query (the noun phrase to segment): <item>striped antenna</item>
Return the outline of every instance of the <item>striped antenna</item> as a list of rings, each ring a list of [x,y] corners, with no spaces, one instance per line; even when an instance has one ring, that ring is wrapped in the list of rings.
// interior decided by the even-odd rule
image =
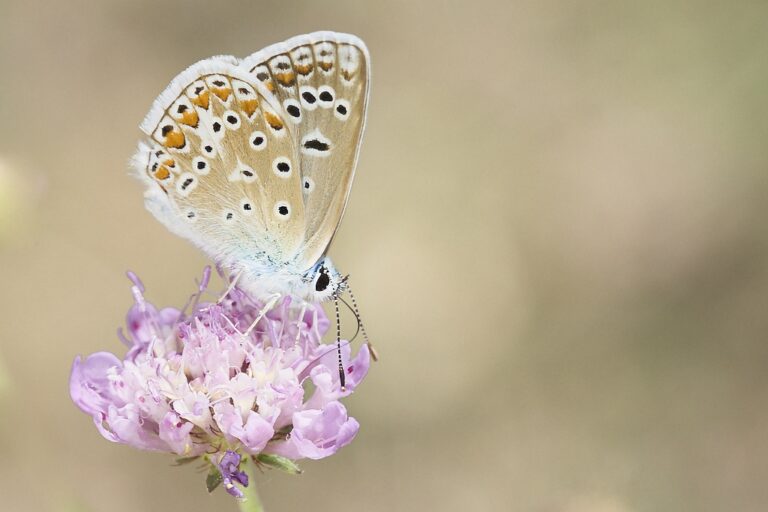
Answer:
[[[334,301],[336,321],[336,340],[338,360],[338,366],[341,389],[342,392],[346,391],[345,382],[345,374],[343,365],[342,361],[341,344],[341,337],[340,316],[339,307],[338,296],[334,295]]]
[[[357,318],[358,323],[361,331],[365,340],[365,342],[368,346],[371,356],[375,362],[379,360],[378,355],[375,349],[369,339],[365,328],[360,315],[358,306],[354,296],[348,282],[347,283],[347,290],[351,299],[354,313]]]

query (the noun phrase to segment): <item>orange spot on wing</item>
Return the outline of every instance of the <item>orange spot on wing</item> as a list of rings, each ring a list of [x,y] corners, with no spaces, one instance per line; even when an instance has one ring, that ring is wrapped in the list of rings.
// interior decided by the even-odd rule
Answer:
[[[295,74],[292,72],[282,72],[275,75],[276,80],[282,85],[288,87],[294,85],[295,81]]]
[[[333,67],[333,62],[324,62],[322,61],[318,63],[319,67],[325,71],[330,71]]]
[[[224,102],[226,102],[232,92],[233,91],[229,88],[212,88],[212,92],[220,99]]]
[[[355,73],[351,71],[347,70],[342,70],[341,76],[347,81],[351,81],[354,77]]]
[[[165,136],[165,140],[164,145],[169,148],[179,149],[185,146],[186,142],[184,134],[180,131],[172,131]]]
[[[184,124],[195,128],[198,126],[199,118],[198,114],[192,110],[186,110],[182,115],[181,119],[178,121]]]
[[[209,108],[210,95],[208,91],[204,91],[194,98],[191,98],[191,102],[196,105],[206,110]]]
[[[268,124],[275,130],[280,130],[284,127],[283,123],[279,117],[274,114],[270,112],[265,112],[264,116]]]
[[[311,64],[299,65],[298,64],[294,66],[294,68],[298,73],[304,76],[309,74],[312,70],[313,69],[313,65]]]
[[[259,103],[257,99],[249,99],[247,100],[241,100],[240,105],[242,109],[247,115],[248,117],[252,116],[254,112],[258,109]]]
[[[164,165],[168,167],[171,168],[175,167],[175,161],[172,159],[167,159],[167,160],[163,162],[163,166]]]
[[[154,174],[154,177],[159,180],[165,180],[169,178],[170,176],[170,171],[165,166],[161,166]]]

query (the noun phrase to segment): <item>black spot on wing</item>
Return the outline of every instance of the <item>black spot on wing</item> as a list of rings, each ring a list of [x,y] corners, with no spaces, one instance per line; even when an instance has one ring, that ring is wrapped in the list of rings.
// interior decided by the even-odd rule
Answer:
[[[315,96],[310,92],[306,91],[302,93],[302,96],[305,101],[310,104],[315,104],[316,100]]]
[[[286,109],[288,113],[292,116],[296,118],[300,117],[301,113],[299,108],[295,105],[288,105]]]
[[[307,149],[311,149],[324,152],[329,150],[330,148],[329,144],[321,141],[317,139],[311,139],[304,142],[304,147]]]

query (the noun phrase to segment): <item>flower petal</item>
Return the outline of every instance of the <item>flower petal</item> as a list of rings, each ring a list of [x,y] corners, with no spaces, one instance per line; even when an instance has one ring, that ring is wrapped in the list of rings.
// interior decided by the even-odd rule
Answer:
[[[189,455],[192,451],[192,441],[189,433],[195,427],[192,423],[182,420],[176,413],[168,412],[159,426],[159,435],[160,439],[166,442],[172,451],[180,455]]]
[[[240,439],[246,449],[249,453],[256,454],[262,451],[274,434],[274,430],[271,424],[267,421],[259,414],[254,411],[250,411],[246,422],[243,429],[243,433]]]
[[[74,359],[70,377],[70,395],[75,404],[82,410],[88,414],[95,415],[106,412],[110,404],[114,402],[114,396],[111,390],[107,374],[109,369],[122,367],[122,362],[113,354],[106,352],[99,352],[90,355],[83,361],[79,356]]]
[[[293,419],[293,428],[287,440],[273,443],[265,451],[283,456],[292,459],[308,458],[313,459],[320,459],[336,453],[339,449],[351,442],[359,430],[359,423],[353,418],[349,418],[346,410],[340,402],[331,402],[321,410],[307,410],[296,413]]]

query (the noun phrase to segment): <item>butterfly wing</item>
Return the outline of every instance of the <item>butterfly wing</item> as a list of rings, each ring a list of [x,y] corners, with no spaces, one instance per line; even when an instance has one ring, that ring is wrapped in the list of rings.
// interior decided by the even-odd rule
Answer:
[[[274,95],[240,68],[236,59],[229,57],[215,57],[195,64],[177,77],[157,100],[141,127],[150,139],[141,144],[133,165],[149,186],[145,195],[147,208],[173,232],[190,240],[219,262],[230,267],[246,265],[254,272],[274,273],[290,264],[305,243],[305,212],[298,149],[282,108]]]
[[[310,269],[327,250],[343,215],[351,188],[365,124],[370,80],[370,58],[365,44],[355,36],[331,32],[318,32],[296,37],[261,50],[243,60],[240,67],[272,93],[282,108],[297,147],[305,214],[305,240],[297,255],[297,267]]]

